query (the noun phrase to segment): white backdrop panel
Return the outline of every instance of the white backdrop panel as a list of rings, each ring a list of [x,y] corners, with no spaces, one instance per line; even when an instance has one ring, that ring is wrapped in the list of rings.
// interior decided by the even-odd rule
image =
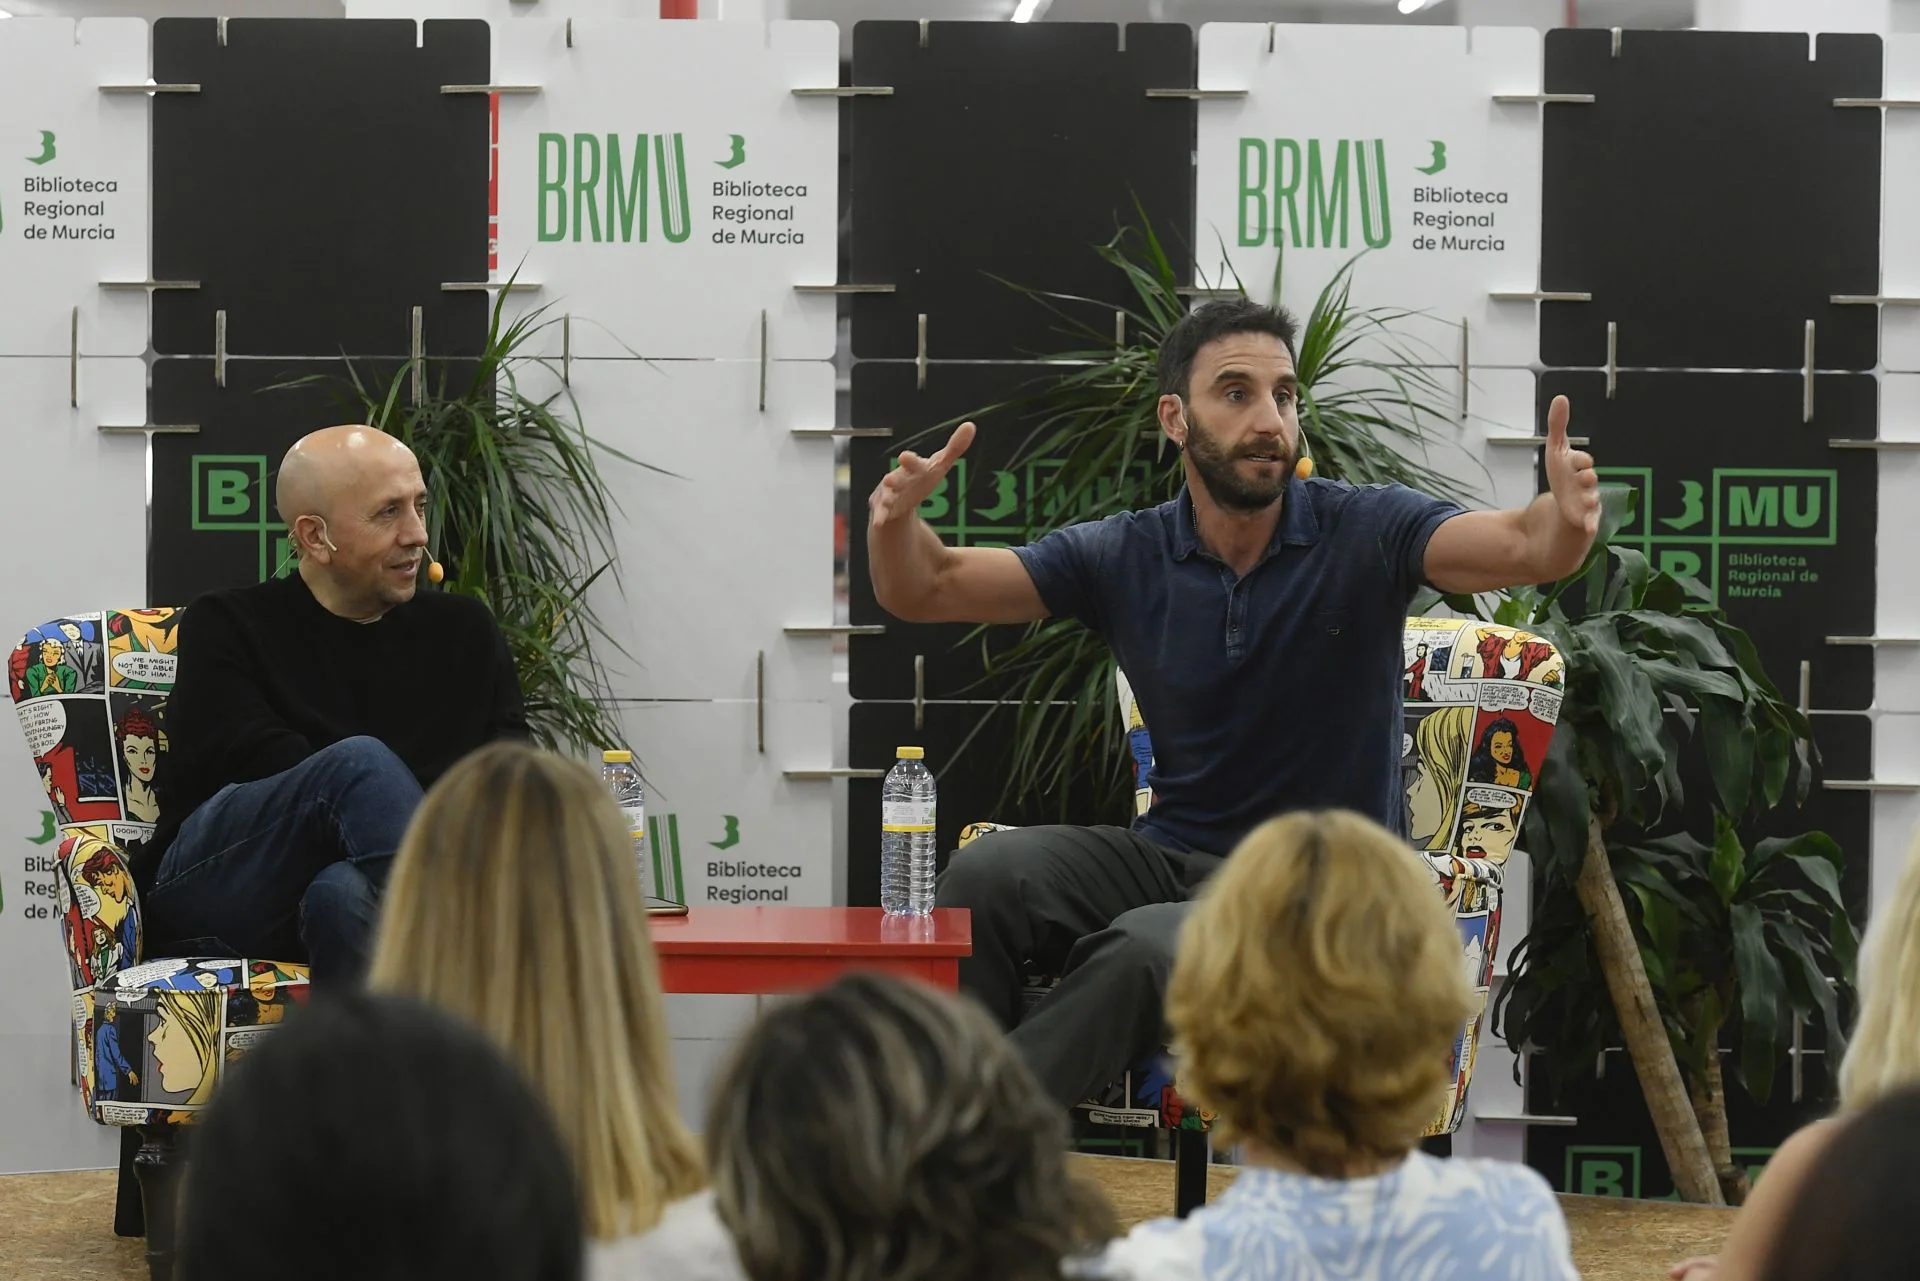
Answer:
[[[1891,297],[1920,298],[1920,111],[1894,109],[1883,112],[1882,294]],[[1889,370],[1920,371],[1920,306],[1891,306],[1882,308],[1882,365]],[[1898,100],[1920,100],[1920,34],[1885,36],[1885,97]]]
[[[143,281],[148,273],[149,140],[147,95],[104,95],[100,85],[144,83],[148,78],[148,26],[140,18],[22,18],[0,24],[0,166],[0,355],[66,356],[73,347],[73,308],[79,307],[78,350],[95,355],[139,355],[147,346],[147,294],[143,291],[106,291],[100,281]]]
[[[94,1124],[82,1108],[80,1095],[69,1079],[71,1035],[63,1031],[65,1016],[64,1001],[56,1001],[50,1018],[39,1021],[31,1030],[22,1022],[0,1033],[0,1081],[5,1083],[4,1099],[0,1101],[0,1175],[43,1171],[108,1168],[118,1161],[119,1131]],[[99,1231],[106,1232],[111,1209],[102,1205],[97,1220]],[[47,939],[49,954],[58,952],[57,937]],[[58,932],[53,922],[44,922],[49,936]]]
[[[1877,455],[1876,632],[1880,636],[1920,638],[1920,579],[1915,578],[1913,549],[1920,543],[1920,453],[1904,450],[1881,450]],[[1876,649],[1874,706],[1884,711],[1920,712],[1920,645],[1885,645]],[[1920,374],[1888,374],[1881,377],[1879,436],[1884,440],[1920,441]],[[1914,778],[1920,778],[1920,762],[1916,762]],[[1888,308],[1884,315],[1894,317],[1896,309]]]
[[[837,99],[796,97],[792,90],[838,84],[838,31],[832,23],[637,22],[575,18],[569,48],[564,21],[520,20],[495,27],[495,82],[542,86],[538,94],[502,96],[499,157],[499,272],[544,286],[512,301],[571,315],[573,355],[758,359],[766,314],[766,348],[775,359],[831,359],[835,344],[833,298],[797,295],[793,286],[835,282],[839,132]]]
[[[830,705],[825,702],[768,701],[763,709],[753,700],[710,702],[630,703],[619,708],[623,726],[648,783],[647,810],[658,856],[665,862],[678,853],[681,886],[689,904],[754,903],[824,906],[835,903],[830,783],[786,780],[782,771],[828,765],[833,743]],[[760,751],[760,718],[764,715],[765,752]]]
[[[1911,853],[1916,831],[1920,829],[1920,796],[1906,793],[1879,793],[1872,797],[1872,829],[1870,863],[1870,912],[1891,901],[1900,876]]]
[[[1438,323],[1416,331],[1434,350],[1420,354],[1421,363],[1456,363],[1460,320],[1468,320],[1473,364],[1528,366],[1537,353],[1537,306],[1530,302],[1493,302],[1490,292],[1535,290],[1539,264],[1541,123],[1538,106],[1495,104],[1494,95],[1540,92],[1541,35],[1533,29],[1259,24],[1206,24],[1200,34],[1199,87],[1248,91],[1246,97],[1199,103],[1196,256],[1200,273],[1212,283],[1238,276],[1256,297],[1265,297],[1278,259],[1285,254],[1283,300],[1303,317],[1335,270],[1359,252],[1352,297],[1359,304],[1425,311]]]
[[[1911,793],[1890,792],[1875,794],[1872,801],[1869,901],[1869,914],[1890,902],[1916,835],[1916,820],[1920,820],[1920,797]],[[1898,783],[1920,781],[1920,715],[1894,713],[1875,716],[1873,728],[1872,778]]]
[[[0,402],[9,409],[0,433],[13,466],[0,470],[0,544],[9,548],[0,601],[0,654],[10,650],[26,628],[66,614],[145,602],[146,448],[142,437],[101,437],[98,422],[142,422],[145,417],[145,371],[140,359],[83,360],[81,408],[69,407],[69,368],[66,359],[0,358]],[[0,717],[0,974],[0,1083],[0,1173],[37,1169],[90,1167],[108,1163],[115,1149],[85,1118],[68,1078],[67,979],[53,907],[54,878],[42,862],[55,854],[50,812],[8,697]]]
[[[594,589],[594,606],[625,654],[605,654],[615,696],[636,699],[755,698],[757,654],[765,652],[767,697],[825,699],[831,687],[831,649],[825,639],[787,637],[782,627],[832,622],[833,446],[831,439],[794,437],[790,428],[831,424],[833,412],[833,367],[821,362],[773,362],[767,368],[766,412],[759,412],[760,365],[751,361],[574,361],[571,383],[583,423],[597,440],[670,476],[603,456],[602,474],[619,506],[613,524],[622,583]]]
[[[1538,446],[1495,442],[1535,436],[1544,430],[1535,426],[1535,376],[1527,370],[1473,368],[1466,438],[1477,443],[1482,471],[1472,478],[1486,493],[1489,506],[1496,508],[1522,507],[1531,502],[1538,491],[1536,472]]]

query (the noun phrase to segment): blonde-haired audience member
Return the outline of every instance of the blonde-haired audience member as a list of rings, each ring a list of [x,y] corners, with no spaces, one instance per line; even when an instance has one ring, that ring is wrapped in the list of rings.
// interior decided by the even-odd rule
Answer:
[[[472,1022],[507,1050],[547,1102],[576,1162],[593,1278],[738,1278],[739,1265],[704,1187],[700,1155],[678,1112],[656,960],[625,821],[594,773],[578,762],[516,743],[485,747],[459,762],[430,789],[410,824],[387,886],[369,980],[371,988],[416,996]]]
[[[1256,828],[1205,886],[1182,932],[1167,999],[1183,1095],[1214,1114],[1223,1137],[1241,1143],[1244,1165],[1229,1191],[1185,1220],[1161,1219],[1140,1225],[1076,1274],[1145,1281],[1232,1277],[1237,1281],[1319,1276],[1368,1281],[1428,1275],[1458,1281],[1571,1281],[1576,1277],[1563,1215],[1545,1180],[1525,1166],[1479,1160],[1438,1160],[1415,1149],[1448,1084],[1448,1052],[1475,1000],[1462,972],[1459,931],[1422,859],[1384,829],[1353,813],[1293,814]]]
[[[1795,1131],[1771,1157],[1738,1214],[1719,1258],[1692,1258],[1675,1265],[1669,1275],[1676,1281],[1750,1281],[1760,1277],[1798,1190],[1848,1117],[1866,1110],[1903,1087],[1920,1083],[1920,835],[1917,831],[1892,899],[1874,912],[1860,956],[1858,1019],[1839,1071],[1839,1112]]]
[[[1066,1118],[982,1007],[920,983],[858,973],[769,1011],[749,1034],[714,1095],[705,1136],[720,1214],[734,1236],[751,1281],[1058,1281],[1063,1260],[1094,1250],[1112,1235],[1111,1215],[1098,1190],[1076,1177],[1068,1167]]]

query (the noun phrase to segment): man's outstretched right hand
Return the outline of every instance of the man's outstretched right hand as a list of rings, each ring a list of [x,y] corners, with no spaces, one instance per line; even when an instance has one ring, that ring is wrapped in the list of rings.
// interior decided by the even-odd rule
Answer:
[[[937,490],[949,471],[970,446],[976,431],[974,423],[965,421],[956,429],[945,446],[931,457],[923,458],[911,451],[903,451],[899,457],[899,465],[888,472],[871,494],[869,501],[871,525],[878,528],[912,517],[922,503]]]

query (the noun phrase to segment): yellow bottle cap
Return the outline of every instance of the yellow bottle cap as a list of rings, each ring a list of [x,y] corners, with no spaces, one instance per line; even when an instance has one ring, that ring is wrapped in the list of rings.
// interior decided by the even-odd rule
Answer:
[[[632,755],[630,751],[616,751],[611,750],[603,752],[603,762],[610,764],[622,764],[631,763]]]
[[[902,746],[897,748],[896,759],[913,760],[920,760],[924,758],[924,748],[916,746]]]

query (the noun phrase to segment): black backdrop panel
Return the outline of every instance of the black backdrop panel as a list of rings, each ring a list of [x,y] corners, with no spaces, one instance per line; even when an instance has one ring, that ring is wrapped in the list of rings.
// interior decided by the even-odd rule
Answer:
[[[1804,34],[1626,31],[1616,58],[1608,30],[1552,30],[1546,35],[1545,86],[1549,93],[1592,93],[1596,102],[1544,108],[1542,289],[1591,292],[1592,302],[1542,304],[1541,355],[1547,365],[1604,365],[1607,321],[1617,322],[1617,359],[1620,365],[1707,368],[1800,368],[1807,320],[1816,321],[1816,365],[1831,369],[1869,369],[1877,362],[1877,309],[1830,304],[1833,294],[1875,294],[1878,286],[1881,126],[1878,110],[1835,108],[1834,98],[1880,96],[1883,42],[1874,35],[1821,34],[1812,61]]]
[[[917,349],[916,315],[928,316],[927,349],[933,359],[1014,359],[1086,347],[1088,339],[1065,334],[1066,322],[1009,284],[1099,300],[1073,314],[1110,335],[1113,309],[1134,302],[1124,277],[1094,253],[1123,225],[1137,225],[1136,201],[1188,280],[1185,253],[1192,243],[1195,103],[1184,99],[1148,99],[1146,90],[1193,85],[1193,32],[1184,24],[1129,25],[1123,34],[1115,25],[1080,23],[932,22],[923,48],[918,22],[868,21],[854,27],[853,83],[892,86],[892,96],[851,99],[853,163],[851,201],[852,280],[896,285],[896,293],[853,297],[852,343],[859,358],[914,357]]]
[[[226,388],[215,385],[212,361],[194,358],[159,359],[152,366],[149,400],[154,422],[199,424],[198,434],[153,437],[151,510],[148,544],[148,598],[158,604],[185,605],[204,592],[256,584],[286,567],[285,528],[274,509],[274,480],[285,452],[304,433],[354,418],[332,382],[286,389],[278,385],[315,374],[330,380],[344,376],[347,366],[341,361],[244,360],[228,363]],[[392,374],[398,363],[355,362],[363,378],[382,379]],[[440,377],[437,364],[428,377]]]
[[[1052,797],[1013,811],[1001,805],[1013,726],[1013,711],[979,704],[930,704],[925,707],[923,728],[915,730],[913,706],[900,703],[855,702],[849,713],[849,764],[856,768],[890,768],[900,745],[924,746],[927,766],[935,772],[938,791],[937,833],[940,868],[944,867],[962,828],[977,821],[1019,825],[1061,820],[1059,798]],[[848,784],[848,904],[878,905],[881,780],[853,779]],[[1071,794],[1066,799],[1065,821],[1080,824],[1131,821],[1129,812],[1105,812],[1087,795]],[[1113,773],[1120,778],[1131,801],[1132,759],[1123,755],[1112,762]]]
[[[200,84],[197,95],[156,95],[153,110],[153,266],[157,280],[198,280],[199,290],[155,292],[152,325],[154,350],[167,354],[208,354],[214,351],[216,310],[227,312],[227,350],[234,354],[317,356],[409,353],[411,308],[422,306],[425,350],[439,356],[475,354],[484,340],[488,302],[485,293],[443,293],[441,283],[487,279],[488,103],[485,95],[442,95],[440,86],[489,82],[489,27],[482,21],[430,21],[418,41],[414,21],[239,19],[227,23],[224,48],[213,19],[159,19],[153,30],[153,66],[157,81]]]
[[[980,638],[968,642],[971,626],[904,624],[884,612],[874,598],[865,551],[866,500],[903,448],[927,455],[945,444],[946,431],[916,439],[931,425],[1029,395],[1055,371],[1020,365],[936,365],[929,370],[926,389],[916,390],[915,370],[909,365],[862,362],[852,372],[852,422],[855,427],[890,427],[892,438],[855,438],[850,454],[849,616],[853,624],[885,624],[886,634],[850,638],[850,692],[854,699],[913,699],[915,655],[925,656],[925,698],[992,698],[1001,686],[980,683],[983,673]],[[1034,428],[1034,416],[1015,408],[979,416],[976,440],[922,514],[950,546],[1019,546],[1035,505],[1051,502],[1050,469],[1042,460],[1011,466]],[[1022,626],[997,627],[987,643],[998,648],[1020,638]]]
[[[1815,421],[1802,423],[1802,378],[1792,374],[1621,373],[1614,400],[1607,399],[1603,374],[1550,371],[1538,380],[1541,412],[1556,393],[1571,397],[1575,430],[1589,438],[1603,481],[1641,489],[1640,514],[1616,539],[1647,553],[1656,567],[1695,577],[1712,591],[1733,622],[1749,631],[1770,675],[1788,700],[1798,697],[1800,661],[1811,661],[1811,703],[1825,710],[1869,707],[1874,687],[1871,649],[1825,644],[1828,635],[1869,635],[1874,627],[1878,465],[1872,450],[1831,448],[1829,438],[1871,439],[1876,435],[1877,384],[1871,375],[1822,375],[1815,380]]]

